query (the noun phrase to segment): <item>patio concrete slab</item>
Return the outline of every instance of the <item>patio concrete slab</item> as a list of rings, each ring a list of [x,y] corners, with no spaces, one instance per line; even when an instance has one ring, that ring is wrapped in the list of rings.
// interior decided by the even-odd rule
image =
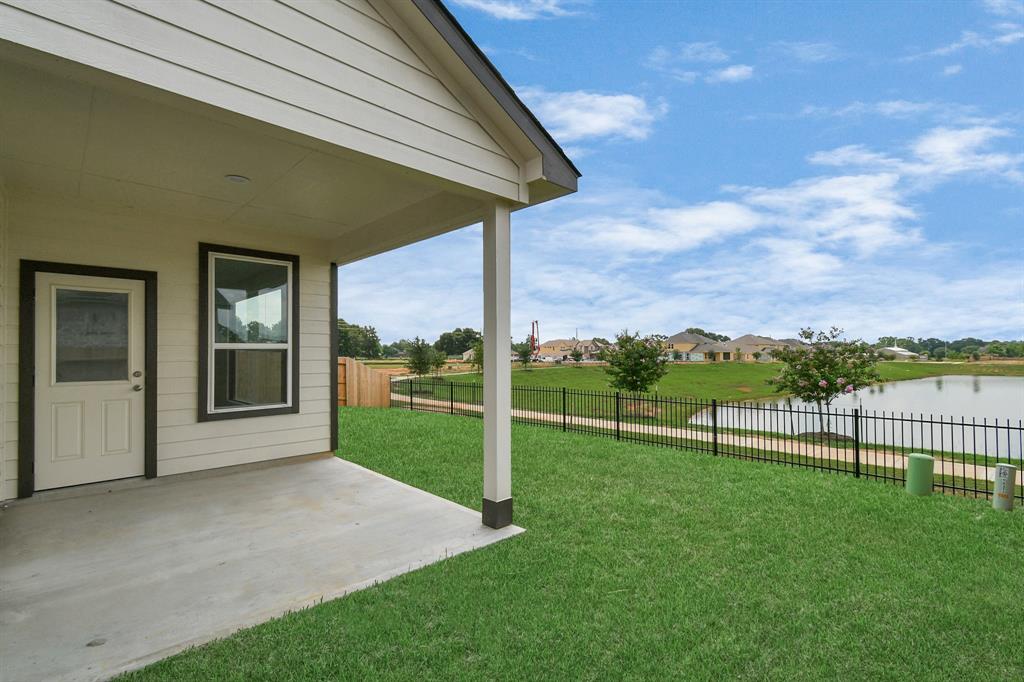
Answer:
[[[13,505],[0,512],[0,680],[100,680],[297,609],[311,606],[453,555],[521,533],[515,526],[495,531],[482,525],[479,513],[339,459],[327,457],[225,475],[159,479],[157,484]]]

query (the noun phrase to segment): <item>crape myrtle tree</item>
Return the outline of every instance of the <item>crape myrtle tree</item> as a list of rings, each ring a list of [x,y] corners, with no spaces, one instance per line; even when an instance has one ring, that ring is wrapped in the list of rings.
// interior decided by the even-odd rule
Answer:
[[[875,366],[878,360],[877,352],[861,340],[848,341],[842,338],[843,330],[833,326],[827,331],[815,331],[809,328],[802,329],[798,336],[806,345],[777,348],[773,352],[773,358],[783,363],[781,373],[769,381],[777,391],[793,395],[807,403],[814,403],[818,407],[821,436],[830,431],[830,421],[825,414],[836,397],[848,394],[879,380],[879,376]]]
[[[634,392],[645,392],[668,372],[667,361],[663,355],[662,348],[666,337],[661,335],[652,335],[641,337],[639,333],[630,334],[627,329],[616,335],[616,343],[601,350],[601,358],[608,363],[605,370],[609,377],[611,386],[618,390]]]

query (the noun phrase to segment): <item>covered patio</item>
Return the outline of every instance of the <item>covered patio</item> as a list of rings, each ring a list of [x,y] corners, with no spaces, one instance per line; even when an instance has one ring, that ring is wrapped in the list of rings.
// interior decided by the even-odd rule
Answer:
[[[520,532],[512,523],[509,344],[511,215],[516,211],[575,192],[579,172],[439,1],[329,0],[307,3],[112,2],[58,3],[0,1],[0,386],[0,585],[0,678],[14,680],[99,679],[154,661],[182,649]],[[472,511],[334,458],[346,446],[336,406],[340,266],[477,223],[484,227],[481,247],[486,386],[480,508]]]
[[[337,597],[428,564],[523,532],[513,525],[496,530],[481,525],[479,513],[327,454],[229,470],[105,484],[40,494],[1,511],[4,560],[0,565],[1,603],[0,672],[5,680],[104,679],[266,620]]]

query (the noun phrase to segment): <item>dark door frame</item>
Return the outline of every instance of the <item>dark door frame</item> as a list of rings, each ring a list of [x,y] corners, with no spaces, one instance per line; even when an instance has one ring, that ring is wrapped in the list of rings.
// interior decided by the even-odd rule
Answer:
[[[155,478],[157,474],[157,294],[157,272],[150,271],[28,260],[20,260],[19,287],[19,370],[18,399],[18,498],[31,497],[35,491],[35,401],[36,349],[35,345],[36,319],[36,272],[137,280],[145,282],[145,335],[144,370],[145,374],[144,423],[144,469],[146,478]]]

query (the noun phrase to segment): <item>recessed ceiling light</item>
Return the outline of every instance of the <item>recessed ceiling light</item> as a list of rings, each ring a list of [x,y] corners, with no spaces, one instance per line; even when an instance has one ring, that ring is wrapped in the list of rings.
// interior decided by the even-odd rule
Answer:
[[[242,175],[234,174],[228,174],[223,177],[227,180],[234,183],[243,184],[250,182],[250,178]]]

